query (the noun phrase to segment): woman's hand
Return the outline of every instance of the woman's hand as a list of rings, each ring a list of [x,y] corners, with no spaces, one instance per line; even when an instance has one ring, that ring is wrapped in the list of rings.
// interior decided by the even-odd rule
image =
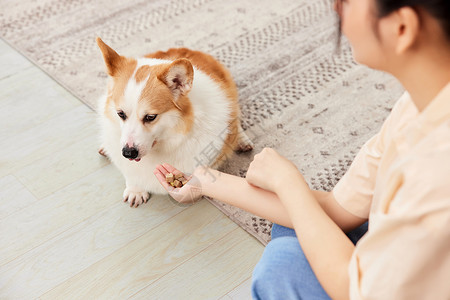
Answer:
[[[180,203],[186,204],[189,203],[191,204],[201,199],[202,193],[201,183],[198,176],[196,176],[195,171],[193,175],[187,176],[183,173],[172,166],[166,163],[162,165],[158,165],[153,172],[158,180],[161,184],[166,190],[173,199]],[[183,187],[179,188],[172,187],[166,180],[166,173],[172,173],[175,175],[181,173],[188,181]]]
[[[302,175],[294,164],[271,148],[264,148],[261,152],[255,155],[253,160],[250,165],[246,175],[247,182],[253,185],[272,192],[277,193],[284,187],[288,187],[293,184],[305,183],[306,184]]]

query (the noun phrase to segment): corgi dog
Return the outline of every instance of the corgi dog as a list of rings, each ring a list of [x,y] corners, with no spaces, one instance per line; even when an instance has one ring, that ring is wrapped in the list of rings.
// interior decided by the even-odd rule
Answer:
[[[103,56],[109,78],[106,94],[100,98],[98,108],[101,130],[101,146],[99,153],[108,157],[122,173],[125,178],[126,186],[122,199],[134,207],[148,201],[152,194],[167,194],[152,172],[158,164],[168,163],[189,174],[199,165],[206,165],[212,168],[217,168],[231,156],[234,151],[251,151],[254,145],[244,132],[240,124],[240,113],[237,88],[228,70],[210,55],[184,48],[156,52],[140,58],[133,58],[121,56],[98,37],[96,40]]]

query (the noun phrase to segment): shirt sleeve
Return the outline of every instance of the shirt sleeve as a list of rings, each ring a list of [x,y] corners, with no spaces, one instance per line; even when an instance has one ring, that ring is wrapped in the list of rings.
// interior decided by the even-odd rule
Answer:
[[[359,275],[351,285],[356,286],[362,299],[431,299],[435,300],[444,299],[450,299],[450,186],[447,181],[450,176],[450,169],[441,166],[450,166],[450,142],[445,155],[434,155],[430,153],[426,158],[418,157],[412,166],[410,162],[401,175],[403,183],[391,200],[387,211],[374,214],[371,218],[377,218],[376,227],[372,232],[369,242],[364,244],[355,261]],[[373,253],[368,256],[364,253]]]
[[[390,137],[391,128],[400,116],[406,103],[408,95],[405,93],[395,104],[391,112],[383,124],[379,132],[364,144],[356,156],[348,170],[335,186],[333,190],[333,194],[337,202],[346,210],[356,216],[366,219],[368,218],[373,196],[378,168],[387,141]]]

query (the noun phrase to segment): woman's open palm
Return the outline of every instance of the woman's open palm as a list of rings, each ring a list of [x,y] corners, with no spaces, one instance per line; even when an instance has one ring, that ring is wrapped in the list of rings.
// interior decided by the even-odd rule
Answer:
[[[173,199],[180,203],[186,204],[189,203],[193,203],[201,199],[202,195],[201,183],[196,176],[192,175],[189,176],[178,170],[174,167],[166,163],[161,165],[157,165],[153,173],[161,184]],[[186,178],[188,182],[184,186],[180,188],[176,188],[170,185],[166,180],[166,174],[171,173],[175,175],[182,174]]]

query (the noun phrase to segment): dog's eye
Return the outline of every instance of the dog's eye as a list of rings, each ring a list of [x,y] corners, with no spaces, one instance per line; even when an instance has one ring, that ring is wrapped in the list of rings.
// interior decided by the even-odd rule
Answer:
[[[150,115],[146,115],[143,120],[145,122],[152,122],[157,116],[157,114],[152,114]]]
[[[127,117],[123,111],[118,111],[117,113],[119,117],[123,120],[126,120]]]

